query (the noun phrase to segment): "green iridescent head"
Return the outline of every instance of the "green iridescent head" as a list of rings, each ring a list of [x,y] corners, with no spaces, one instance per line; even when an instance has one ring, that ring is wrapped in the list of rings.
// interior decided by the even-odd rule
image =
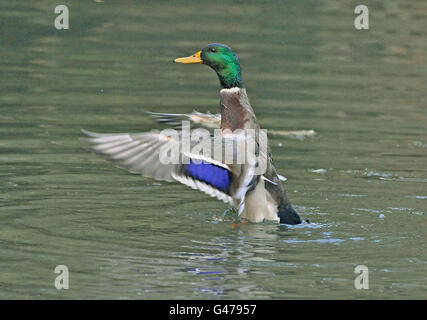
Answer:
[[[198,52],[188,57],[175,59],[174,62],[182,63],[186,64],[191,63],[202,63],[207,65],[216,71],[222,87],[224,88],[243,87],[241,76],[241,67],[237,56],[228,46],[218,43],[214,43],[208,45]]]

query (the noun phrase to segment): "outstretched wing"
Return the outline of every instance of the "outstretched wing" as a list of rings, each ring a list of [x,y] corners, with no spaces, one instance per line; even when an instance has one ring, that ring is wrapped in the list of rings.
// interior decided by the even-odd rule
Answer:
[[[82,130],[83,133],[89,137],[86,140],[92,144],[92,150],[105,156],[110,160],[115,161],[119,167],[126,168],[132,173],[136,173],[159,180],[170,181],[177,181],[225,202],[232,204],[231,187],[233,180],[233,175],[229,167],[208,158],[203,158],[203,162],[191,155],[186,153],[184,158],[188,161],[181,161],[168,164],[167,161],[161,161],[162,152],[166,154],[168,150],[182,154],[182,150],[179,137],[174,136],[155,131],[143,133],[133,134],[126,133],[122,134],[101,134]]]

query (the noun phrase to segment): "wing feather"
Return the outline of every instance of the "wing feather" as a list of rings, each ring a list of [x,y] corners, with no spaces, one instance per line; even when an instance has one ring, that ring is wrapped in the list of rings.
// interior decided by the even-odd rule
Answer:
[[[186,114],[156,113],[158,112],[146,112],[149,114],[159,123],[175,127],[179,127],[182,125],[182,121],[191,121],[193,125],[210,129],[220,128],[221,118],[221,114],[202,113],[197,111],[193,111],[192,113]]]
[[[92,150],[105,156],[110,160],[117,162],[117,166],[128,169],[132,173],[136,173],[159,180],[168,181],[177,181],[194,189],[200,190],[208,195],[230,204],[233,202],[232,198],[222,186],[216,186],[215,183],[209,183],[202,181],[200,177],[192,175],[187,169],[187,164],[164,164],[160,162],[159,157],[160,149],[167,144],[171,144],[171,147],[179,147],[180,141],[174,138],[155,131],[145,133],[133,134],[101,134],[82,130],[83,133],[88,136],[87,141],[92,144]],[[231,172],[229,167],[214,160],[209,158],[203,158],[204,163],[209,163],[217,169],[218,173],[224,175],[224,172]],[[187,153],[185,156],[191,160],[193,155]]]

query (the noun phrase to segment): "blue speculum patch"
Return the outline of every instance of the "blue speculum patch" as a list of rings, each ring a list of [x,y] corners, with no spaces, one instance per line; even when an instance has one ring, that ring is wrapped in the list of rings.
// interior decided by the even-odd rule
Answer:
[[[228,193],[230,181],[229,171],[224,168],[217,166],[213,164],[204,162],[196,163],[191,160],[190,159],[190,163],[186,165],[186,172],[192,177],[196,179],[204,182],[222,191],[223,192]]]

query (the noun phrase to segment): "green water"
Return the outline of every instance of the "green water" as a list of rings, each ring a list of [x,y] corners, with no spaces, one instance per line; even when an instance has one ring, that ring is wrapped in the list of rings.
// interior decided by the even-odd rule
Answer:
[[[235,1],[212,1],[201,6],[193,2],[91,1],[0,1],[0,299],[92,299],[229,298],[390,299],[427,298],[426,220],[427,208],[427,58],[427,5],[425,1],[363,1],[370,8],[370,30],[358,31],[353,27],[355,1]],[[262,128],[270,130],[314,129],[318,135],[303,140],[272,136],[270,140],[277,170],[288,178],[286,185],[290,198],[301,215],[313,224],[290,228],[273,224],[250,224],[235,228],[220,219],[227,206],[183,185],[162,183],[127,173],[87,150],[79,128],[100,132],[143,132],[157,127],[143,110],[162,112],[218,111],[218,81],[211,69],[201,65],[172,65],[171,59],[191,54],[212,41],[230,44],[242,62],[244,83]],[[67,3],[70,11],[70,30],[54,29],[54,6]],[[369,269],[369,290],[355,290],[355,266],[366,265]],[[58,291],[54,286],[56,265],[69,267],[69,289]]]

